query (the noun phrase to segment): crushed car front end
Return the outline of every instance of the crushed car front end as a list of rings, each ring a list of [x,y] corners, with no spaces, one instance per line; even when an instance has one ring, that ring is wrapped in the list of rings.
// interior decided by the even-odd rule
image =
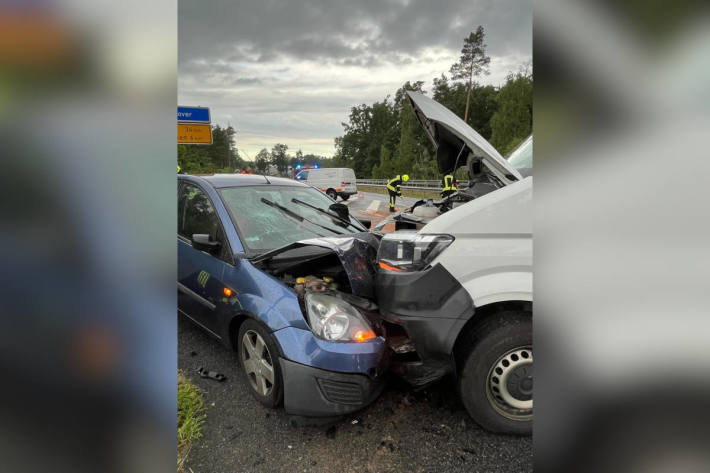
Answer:
[[[337,416],[356,411],[370,404],[380,393],[384,385],[384,375],[389,366],[390,353],[386,345],[386,333],[377,306],[372,300],[374,293],[374,264],[379,238],[373,234],[363,233],[340,237],[320,238],[299,241],[255,258],[253,263],[292,290],[307,323],[306,327],[294,325],[283,328],[273,333],[282,351],[279,361],[284,383],[284,407],[289,414],[303,416]]]

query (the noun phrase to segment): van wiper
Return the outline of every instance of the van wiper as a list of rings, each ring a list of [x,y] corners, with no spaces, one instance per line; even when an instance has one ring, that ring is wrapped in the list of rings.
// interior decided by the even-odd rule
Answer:
[[[300,200],[296,198],[292,198],[291,201],[297,204],[305,206],[329,216],[345,224],[354,228],[359,231],[367,231],[367,229],[361,228],[335,214],[333,214],[321,208],[315,206],[306,202]]]
[[[287,215],[301,222],[305,221],[312,224],[334,233],[340,235],[344,234],[336,230],[312,221],[304,217],[281,205],[271,201],[262,197],[261,202],[278,209]],[[316,232],[317,235],[322,237],[325,236]]]

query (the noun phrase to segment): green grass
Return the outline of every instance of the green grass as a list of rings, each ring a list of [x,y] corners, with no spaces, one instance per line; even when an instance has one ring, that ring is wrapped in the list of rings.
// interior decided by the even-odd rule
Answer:
[[[432,198],[436,200],[440,199],[441,197],[440,193],[437,191],[419,190],[413,189],[402,189],[402,193],[403,197],[410,197],[414,198],[423,199]],[[388,194],[386,188],[381,187],[377,187],[362,185],[357,185],[358,192],[367,192],[383,194]]]
[[[178,472],[182,472],[184,463],[187,457],[193,441],[203,436],[201,430],[206,418],[204,411],[204,402],[199,389],[195,386],[185,377],[181,371],[178,371],[178,446],[178,459],[177,468]]]

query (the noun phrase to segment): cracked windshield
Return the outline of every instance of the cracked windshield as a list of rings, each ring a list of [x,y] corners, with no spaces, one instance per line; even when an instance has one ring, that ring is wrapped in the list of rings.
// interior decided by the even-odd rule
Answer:
[[[304,239],[326,236],[332,237],[366,230],[351,217],[342,221],[335,212],[328,209],[334,202],[317,190],[308,188],[273,186],[262,187],[238,187],[221,189],[220,193],[225,204],[229,208],[243,241],[250,251],[262,252],[273,249]]]

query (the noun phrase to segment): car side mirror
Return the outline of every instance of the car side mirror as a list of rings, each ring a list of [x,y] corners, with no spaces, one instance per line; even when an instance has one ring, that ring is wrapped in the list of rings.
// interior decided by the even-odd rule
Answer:
[[[340,218],[344,220],[348,220],[349,218],[349,207],[341,203],[334,203],[329,206],[329,210],[330,210],[336,213]]]
[[[219,241],[211,240],[210,234],[192,234],[192,244],[194,248],[201,251],[205,251],[211,253],[215,251],[220,248],[221,244]]]

